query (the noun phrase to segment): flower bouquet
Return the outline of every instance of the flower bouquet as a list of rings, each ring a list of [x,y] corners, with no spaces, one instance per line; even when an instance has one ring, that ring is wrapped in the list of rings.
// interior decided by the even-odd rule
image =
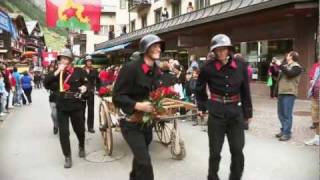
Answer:
[[[158,116],[166,114],[166,111],[163,106],[162,101],[164,98],[168,98],[179,99],[179,95],[170,87],[161,87],[157,89],[151,92],[150,91],[149,100],[152,104],[154,108],[154,112],[148,113],[144,113],[142,120],[144,124],[149,123],[151,123],[152,120],[157,119]]]
[[[112,95],[112,90],[110,88],[106,87],[100,87],[99,92],[98,90],[98,95],[101,97],[108,97]]]

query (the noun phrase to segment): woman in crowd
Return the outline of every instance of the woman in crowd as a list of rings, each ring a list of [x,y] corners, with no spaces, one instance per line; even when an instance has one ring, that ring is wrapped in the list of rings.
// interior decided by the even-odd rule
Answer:
[[[23,100],[23,105],[26,105],[26,103],[31,104],[32,102],[31,94],[32,90],[32,83],[33,79],[32,78],[28,73],[26,70],[23,74],[23,77],[21,79],[21,83],[22,89],[25,95],[22,100]]]

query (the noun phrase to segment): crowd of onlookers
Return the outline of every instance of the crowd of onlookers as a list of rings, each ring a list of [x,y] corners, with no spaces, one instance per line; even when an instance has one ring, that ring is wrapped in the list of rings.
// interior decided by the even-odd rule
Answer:
[[[10,110],[17,106],[28,105],[32,104],[32,90],[35,85],[35,80],[34,82],[35,77],[40,76],[39,81],[36,88],[41,88],[42,86],[38,84],[42,84],[41,76],[42,76],[40,72],[29,71],[19,72],[17,67],[10,68],[5,64],[0,64],[0,117],[6,116],[10,111]],[[0,120],[4,120],[1,117]]]

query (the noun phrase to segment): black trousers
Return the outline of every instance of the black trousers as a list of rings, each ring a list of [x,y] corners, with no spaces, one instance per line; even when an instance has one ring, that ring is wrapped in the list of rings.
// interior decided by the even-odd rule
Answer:
[[[28,89],[23,89],[29,103],[32,103],[31,92],[32,94],[32,88]],[[24,96],[23,95],[22,101],[23,99],[23,104],[25,105],[27,101],[26,100]]]
[[[244,131],[244,122],[242,116],[242,111],[241,107],[237,104],[225,104],[214,102],[210,102],[208,106],[209,108],[208,130],[209,142],[210,155],[209,156],[209,167],[208,180],[219,180],[218,171],[221,158],[220,154],[224,143],[225,135],[227,135],[228,140],[230,148],[231,158],[231,164],[230,168],[231,172],[228,180],[239,180],[241,179],[244,167],[244,159],[243,150],[245,142]]]
[[[133,123],[127,122],[126,120],[122,120],[120,124],[121,128],[121,131],[124,138],[128,144],[134,156],[132,164],[132,170],[130,174],[130,180],[152,180],[154,179],[153,168],[151,163],[151,159],[148,151],[148,147],[152,140],[152,127],[147,125],[142,126],[144,125]]]
[[[71,122],[74,132],[75,132],[79,142],[79,147],[85,148],[85,125],[84,121],[83,110],[68,111],[64,111],[58,110],[58,120],[59,132],[60,142],[64,156],[68,157],[71,156],[70,140],[69,138],[70,134],[69,129],[69,120],[70,118]]]
[[[270,86],[270,97],[272,98],[277,97],[276,90],[277,89],[275,89],[277,85],[275,84],[277,84],[277,80],[273,79],[272,80],[272,86]]]
[[[86,102],[87,102],[87,128],[89,129],[93,129],[94,127],[94,96],[93,92],[92,94],[90,93]]]

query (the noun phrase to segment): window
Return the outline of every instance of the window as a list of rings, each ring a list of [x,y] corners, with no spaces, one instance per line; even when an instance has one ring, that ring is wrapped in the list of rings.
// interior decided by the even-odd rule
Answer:
[[[1,30],[0,28],[0,34],[4,33],[3,32],[2,28]]]
[[[145,15],[141,17],[141,21],[142,27],[143,28],[147,27],[147,15]]]
[[[275,57],[279,59],[283,59],[286,53],[287,53],[293,49],[293,40],[291,39],[282,39],[278,40],[267,40],[252,42],[241,42],[240,44],[236,44],[235,47],[235,51],[241,53],[247,63],[251,66],[253,71],[252,78],[252,79],[257,80],[266,81],[268,77],[268,69],[271,61],[273,57]]]
[[[130,32],[136,31],[135,30],[135,20],[132,20],[130,23]]]
[[[181,1],[177,1],[179,2],[172,3],[172,17],[175,17],[180,15],[181,13]]]
[[[210,5],[210,0],[196,0],[195,3],[196,9],[200,9],[206,7]]]
[[[4,41],[2,40],[0,40],[0,47],[4,47]]]
[[[154,11],[155,15],[155,23],[160,23],[161,21],[161,8],[158,9]]]
[[[100,28],[99,34],[102,35],[108,35],[109,30],[109,26],[107,25],[101,25]]]
[[[120,0],[120,9],[126,9],[126,0]]]

